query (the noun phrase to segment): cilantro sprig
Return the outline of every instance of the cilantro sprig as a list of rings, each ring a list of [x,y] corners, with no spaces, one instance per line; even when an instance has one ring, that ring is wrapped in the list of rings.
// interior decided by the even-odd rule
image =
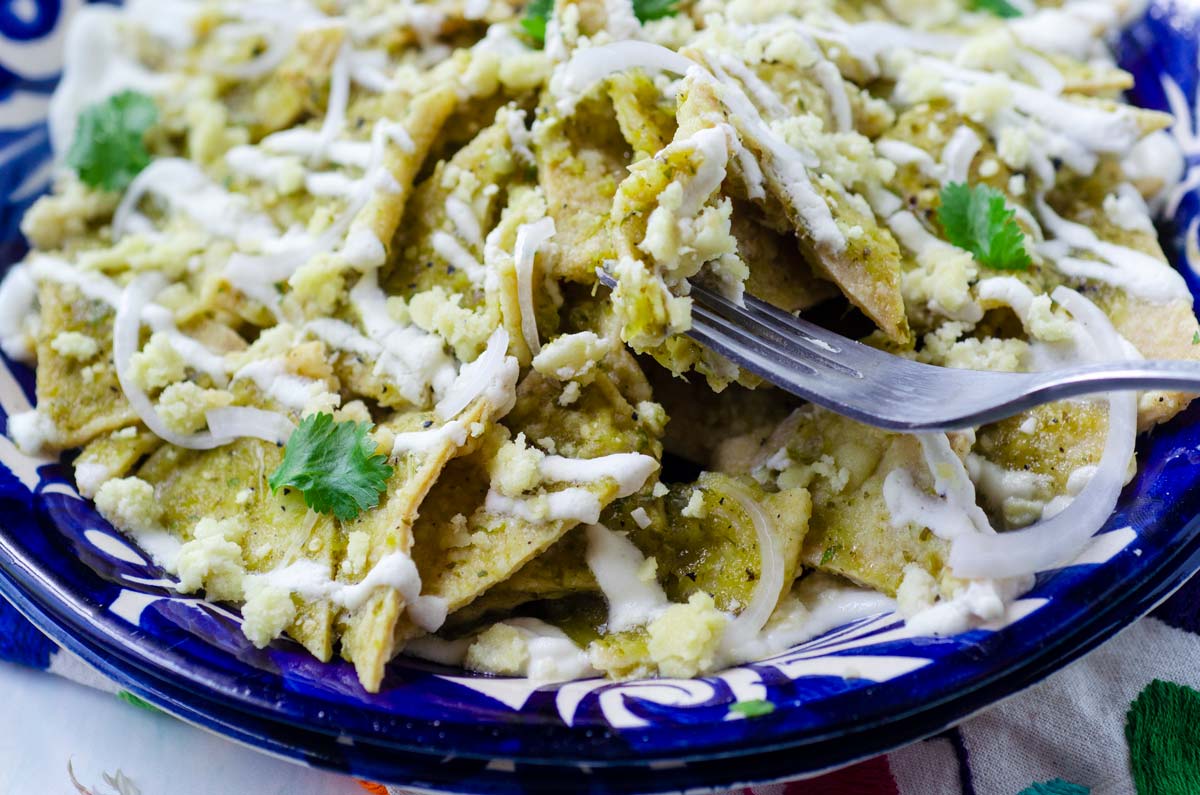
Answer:
[[[331,513],[340,520],[348,521],[357,517],[360,512],[377,506],[393,470],[386,462],[387,456],[375,453],[376,444],[368,435],[372,426],[365,422],[335,422],[333,416],[327,413],[318,413],[305,417],[287,442],[283,460],[267,480],[273,492],[285,487],[295,488],[301,492],[308,507],[319,513]]]
[[[635,15],[641,23],[673,16],[678,13],[678,0],[634,0],[633,5]]]
[[[972,10],[987,11],[1001,18],[1012,18],[1021,16],[1021,11],[1006,0],[970,0],[969,5]]]
[[[775,711],[775,704],[770,701],[760,699],[752,700],[739,701],[730,705],[729,710],[730,714],[739,714],[746,718],[754,718],[764,716],[770,714]]]
[[[83,182],[91,186],[113,191],[123,190],[150,163],[151,157],[145,145],[145,134],[158,121],[158,110],[153,98],[135,91],[125,91],[88,107],[80,114],[73,141],[67,156],[67,164],[76,171]]]
[[[544,44],[547,23],[553,11],[555,0],[531,0],[521,20],[521,25],[529,37],[539,44]],[[634,13],[640,23],[666,18],[677,14],[679,0],[633,0]]]
[[[998,270],[1027,270],[1031,261],[1025,246],[1025,235],[1015,220],[1013,211],[1007,207],[1004,193],[985,185],[971,187],[963,183],[950,183],[941,190],[941,204],[936,214],[947,238],[953,245],[968,251],[983,265]]]
[[[526,7],[525,12],[521,20],[521,26],[530,37],[539,44],[544,44],[547,24],[549,18],[553,11],[554,0],[532,0]]]

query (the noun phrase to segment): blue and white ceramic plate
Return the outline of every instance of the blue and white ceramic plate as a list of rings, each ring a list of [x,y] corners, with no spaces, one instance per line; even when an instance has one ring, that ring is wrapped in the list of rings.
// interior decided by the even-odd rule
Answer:
[[[776,657],[699,680],[615,683],[597,680],[539,687],[524,680],[481,677],[406,659],[393,662],[380,695],[367,695],[345,663],[322,664],[288,641],[258,651],[243,638],[236,612],[175,593],[170,582],[79,497],[59,462],[27,458],[0,436],[0,592],[54,639],[136,694],[187,720],[270,752],[367,777],[430,790],[478,793],[521,793],[570,791],[659,792],[730,786],[814,774],[925,737],[1044,677],[1102,642],[1164,599],[1200,566],[1200,411],[1199,405],[1140,441],[1141,472],[1126,490],[1113,517],[1076,564],[1040,575],[1036,587],[1013,605],[1004,621],[952,638],[917,637],[891,614],[866,618],[825,634]],[[64,20],[81,0],[5,0],[0,3],[0,271],[25,250],[16,227],[26,208],[46,188],[50,170],[46,110],[60,65]],[[1175,136],[1186,158],[1188,173],[1170,201],[1165,244],[1200,295],[1200,109],[1198,105],[1200,18],[1193,3],[1155,2],[1118,42],[1119,59],[1136,75],[1135,103],[1176,113]],[[29,408],[33,374],[7,361],[0,369],[0,417]],[[729,720],[729,704],[761,697],[778,705],[773,714],[753,720]]]

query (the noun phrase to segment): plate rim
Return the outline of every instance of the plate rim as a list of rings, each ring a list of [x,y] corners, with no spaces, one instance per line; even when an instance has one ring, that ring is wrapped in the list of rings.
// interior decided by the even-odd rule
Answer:
[[[1150,611],[1186,583],[1200,567],[1200,513],[1196,514],[1179,532],[1190,531],[1190,543],[1176,547],[1167,562],[1172,571],[1159,580],[1143,579],[1120,600],[1115,600],[1017,666],[998,671],[986,681],[877,724],[856,727],[852,732],[817,741],[818,745],[834,744],[856,750],[831,756],[822,752],[824,764],[791,766],[785,774],[745,780],[733,776],[707,786],[716,788],[745,783],[756,785],[818,775],[935,735],[1000,701],[1024,691],[1097,647]],[[240,737],[228,730],[206,723],[223,714],[225,726],[240,727],[237,717],[253,717],[235,708],[227,712],[224,705],[182,689],[174,696],[163,695],[171,686],[169,673],[141,669],[105,644],[99,646],[114,655],[108,659],[83,638],[91,638],[88,632],[72,633],[65,624],[68,619],[53,609],[55,604],[25,592],[11,576],[12,560],[0,531],[0,593],[41,630],[130,691],[181,719],[265,751],[297,761],[355,775],[375,772],[381,780],[411,786],[412,777],[390,778],[387,755],[395,750],[376,746],[371,753],[355,757],[353,770],[330,757],[320,758],[320,747],[293,740],[290,746],[273,734]],[[428,792],[496,793],[536,791],[513,783],[510,772],[492,772],[466,788],[455,788],[458,778],[427,782],[435,787]],[[814,743],[798,738],[770,748],[736,748],[721,754],[706,753],[694,761],[708,766],[732,760],[748,761],[805,749]],[[267,728],[292,736],[329,739],[329,735],[316,731],[307,731],[280,721],[259,721]],[[597,765],[614,774],[643,771],[657,759],[642,758],[619,764]],[[546,770],[578,767],[572,760],[518,761],[535,769]],[[665,779],[660,787],[613,787],[612,792],[649,793],[678,791]],[[423,757],[432,773],[438,771],[436,753],[412,754],[418,765]],[[864,744],[853,741],[864,733],[879,739]],[[1001,697],[991,699],[984,691],[1002,689]],[[661,770],[655,776],[669,780],[671,771]],[[890,732],[899,727],[911,727],[906,732]],[[274,742],[277,747],[263,747],[264,742]],[[911,730],[918,718],[921,727]]]

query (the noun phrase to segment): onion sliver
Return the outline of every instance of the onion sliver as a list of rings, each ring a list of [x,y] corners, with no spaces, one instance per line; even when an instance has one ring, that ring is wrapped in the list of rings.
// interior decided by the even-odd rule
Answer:
[[[756,534],[760,557],[760,576],[749,604],[727,627],[722,638],[720,650],[724,658],[736,658],[738,649],[758,636],[777,606],[784,586],[784,561],[776,541],[773,524],[756,500],[740,486],[729,484],[729,495],[738,503],[751,519]]]
[[[207,66],[214,72],[225,77],[242,80],[252,80],[274,71],[285,59],[292,50],[296,41],[296,32],[285,25],[253,22],[225,26],[224,31],[234,31],[248,36],[261,35],[268,43],[266,50],[250,60],[234,64],[211,61]]]
[[[152,402],[143,390],[133,382],[128,373],[131,359],[138,349],[142,313],[151,301],[165,286],[165,279],[159,274],[147,274],[135,278],[123,291],[115,315],[113,335],[113,353],[118,382],[128,401],[141,421],[154,433],[165,441],[180,447],[197,450],[213,449],[228,443],[229,439],[216,437],[208,431],[192,434],[180,434],[171,430],[159,416]]]
[[[1121,392],[1108,394],[1108,426],[1104,449],[1098,467],[1088,483],[1063,511],[1026,529],[993,535],[964,535],[954,540],[950,556],[950,566],[955,576],[966,578],[1002,578],[1031,574],[1066,564],[1075,557],[1112,514],[1124,484],[1136,441],[1137,401],[1135,392]],[[1074,290],[1059,286],[1051,296],[1072,314],[1094,341],[1099,352],[1123,350],[1122,341],[1109,320],[1095,305]]]
[[[333,64],[332,68],[326,114],[319,132],[319,138],[321,142],[320,155],[324,158],[325,150],[345,126],[346,112],[350,91],[350,62],[351,52],[348,44],[343,43]]]
[[[552,92],[563,98],[558,100],[559,113],[569,115],[580,98],[596,83],[613,74],[638,68],[684,75],[695,62],[665,47],[647,42],[626,40],[604,45],[577,50],[555,76],[552,82]]]
[[[212,180],[194,163],[188,159],[168,157],[155,159],[131,182],[114,213],[112,224],[112,233],[114,240],[131,231],[148,232],[153,228],[146,218],[137,213],[137,207],[146,194],[153,193],[166,203],[172,213],[184,213],[213,235],[226,238],[237,243],[255,241],[262,244],[278,239],[278,230],[269,216],[252,210],[242,195],[230,193]]]
[[[503,373],[507,356],[509,337],[507,331],[499,327],[490,337],[485,351],[474,361],[463,366],[458,376],[435,407],[437,414],[445,420],[453,419],[475,400],[486,392]]]
[[[540,349],[534,302],[533,283],[535,260],[538,250],[556,233],[555,224],[552,218],[547,217],[533,223],[521,225],[518,229],[514,251],[514,260],[517,282],[517,288],[521,318],[522,333],[532,355],[536,356]]]
[[[126,189],[114,212],[111,224],[111,235],[114,240],[118,240],[129,231],[130,222],[138,205],[146,194],[152,191],[155,184],[165,173],[174,181],[186,184],[191,182],[193,165],[178,158],[160,158],[139,173],[132,181]]]
[[[279,445],[285,445],[296,427],[288,416],[281,413],[250,407],[226,407],[210,410],[205,414],[210,432],[218,437],[230,439],[241,438],[256,438]]]

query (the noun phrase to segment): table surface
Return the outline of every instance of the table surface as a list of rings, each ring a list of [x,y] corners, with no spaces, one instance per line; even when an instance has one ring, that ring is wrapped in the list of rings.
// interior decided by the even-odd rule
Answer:
[[[165,714],[137,708],[105,692],[13,664],[0,662],[0,767],[0,794],[12,795],[79,795],[69,780],[67,767],[70,760],[78,781],[99,795],[113,791],[103,782],[103,773],[115,774],[118,768],[134,780],[142,795],[221,795],[228,792],[250,795],[364,795],[364,790],[349,778],[304,767],[263,754],[191,726]]]

